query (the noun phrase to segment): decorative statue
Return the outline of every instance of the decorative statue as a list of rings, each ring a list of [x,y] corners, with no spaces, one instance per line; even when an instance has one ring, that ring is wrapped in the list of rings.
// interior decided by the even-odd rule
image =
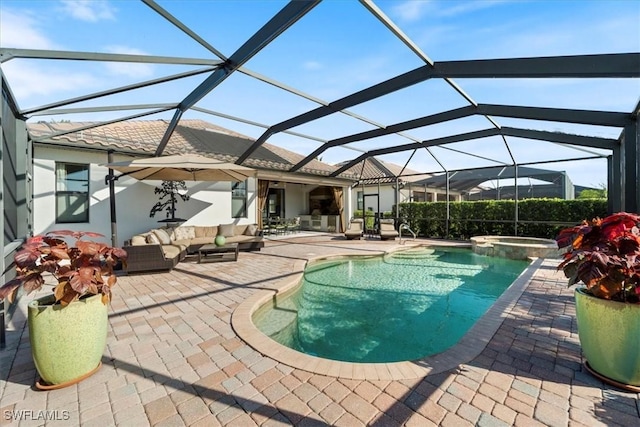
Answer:
[[[156,213],[165,210],[166,212],[166,218],[170,220],[176,219],[175,214],[177,197],[180,197],[184,201],[188,201],[190,197],[186,194],[187,188],[184,181],[163,181],[160,187],[156,187],[154,190],[154,194],[160,194],[159,200],[152,208],[150,212],[150,217],[154,217]]]

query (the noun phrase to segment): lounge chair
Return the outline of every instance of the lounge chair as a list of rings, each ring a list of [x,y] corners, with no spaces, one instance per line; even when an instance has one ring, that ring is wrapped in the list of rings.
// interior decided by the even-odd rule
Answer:
[[[356,239],[360,239],[363,234],[363,220],[360,218],[350,220],[349,228],[345,232],[345,237],[349,240]]]
[[[380,236],[381,240],[385,240],[394,239],[399,235],[398,231],[394,229],[394,219],[380,219]]]

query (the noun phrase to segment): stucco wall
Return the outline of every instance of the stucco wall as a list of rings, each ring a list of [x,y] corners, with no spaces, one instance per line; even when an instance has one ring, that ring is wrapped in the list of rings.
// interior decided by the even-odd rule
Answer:
[[[104,180],[108,169],[97,165],[108,162],[106,152],[96,152],[66,148],[52,147],[37,145],[34,150],[34,169],[33,174],[34,196],[34,234],[59,229],[67,229],[98,232],[104,235],[106,243],[111,241],[111,229],[109,192]],[[186,202],[179,200],[177,206],[176,217],[189,219],[185,224],[200,225],[215,225],[233,222],[239,224],[256,223],[256,183],[254,179],[249,179],[247,192],[248,204],[247,213],[249,218],[231,218],[231,182],[208,183],[204,182],[187,182],[188,192],[190,200]],[[116,182],[116,205],[118,246],[137,233],[162,226],[158,221],[164,219],[164,213],[158,213],[153,219],[149,215],[152,206],[159,200],[153,189],[162,181],[138,181],[132,178],[123,178]],[[55,161],[85,164],[90,164],[90,210],[88,223],[66,224],[55,224]],[[115,161],[126,160],[127,157],[115,156]]]
[[[395,203],[395,189],[390,185],[380,185],[379,193],[377,185],[364,186],[364,195],[379,194],[379,202],[381,212],[391,212]],[[378,202],[376,197],[369,196],[365,198],[365,211],[370,207],[374,212],[378,210]],[[354,211],[357,209],[357,193],[363,190],[361,186],[357,186],[352,188],[352,207]],[[399,202],[402,203],[408,201],[409,194],[408,190],[403,189],[400,193],[399,198]]]
[[[395,203],[395,191],[390,184],[380,185],[379,192],[377,185],[364,186],[364,194],[379,194],[380,212],[391,212]],[[398,203],[406,203],[410,201],[411,192],[423,192],[423,187],[414,187],[410,191],[406,183],[405,187],[400,190],[398,196]],[[362,186],[354,186],[351,191],[352,200],[351,205],[353,211],[357,210],[357,193],[363,190]],[[377,201],[375,197],[366,197],[365,202],[365,210],[371,207],[374,212],[377,211]],[[438,200],[446,200],[444,191],[429,188],[428,192],[438,195]],[[455,200],[460,200],[460,196],[456,193],[451,193]]]
[[[304,214],[306,214],[308,202],[306,198],[308,193],[304,189],[309,185],[301,184],[287,183],[285,190],[285,216],[288,218],[292,218]]]

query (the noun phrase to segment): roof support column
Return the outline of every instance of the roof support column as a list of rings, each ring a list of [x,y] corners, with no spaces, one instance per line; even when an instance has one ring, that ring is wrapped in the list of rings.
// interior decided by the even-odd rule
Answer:
[[[622,202],[623,200],[622,210],[636,213],[640,211],[640,186],[639,182],[640,178],[640,129],[636,120],[625,127],[623,135],[621,167],[623,171],[622,188]]]
[[[519,195],[518,190],[518,164],[514,162],[514,197],[515,201],[514,208],[514,236],[518,236],[518,232],[519,210],[519,203],[518,199]]]
[[[118,246],[117,231],[117,213],[115,199],[116,195],[115,188],[115,180],[117,179],[114,174],[114,170],[109,167],[107,176],[104,180],[108,182],[109,192],[110,209],[111,231],[111,242],[114,247]],[[114,163],[114,150],[108,150],[107,155],[108,163]]]
[[[617,148],[613,151],[613,154],[607,157],[607,200],[608,198],[607,207],[608,214],[610,214],[621,211],[621,186],[620,153],[621,149]]]
[[[450,238],[449,232],[450,214],[450,178],[448,170],[446,173],[446,225],[445,223],[446,231],[446,239]]]
[[[394,197],[395,197],[395,201],[394,206],[395,204],[395,224],[398,224],[399,213],[399,209],[400,197],[399,198],[400,190],[399,186],[400,182],[399,179],[396,175],[395,182],[395,188],[396,186]]]

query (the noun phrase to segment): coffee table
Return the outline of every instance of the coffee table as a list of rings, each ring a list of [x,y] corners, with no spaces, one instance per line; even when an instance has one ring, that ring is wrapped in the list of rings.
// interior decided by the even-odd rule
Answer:
[[[233,261],[237,261],[238,255],[238,243],[230,243],[222,246],[218,246],[214,244],[208,244],[201,246],[198,250],[198,263],[207,262]]]

